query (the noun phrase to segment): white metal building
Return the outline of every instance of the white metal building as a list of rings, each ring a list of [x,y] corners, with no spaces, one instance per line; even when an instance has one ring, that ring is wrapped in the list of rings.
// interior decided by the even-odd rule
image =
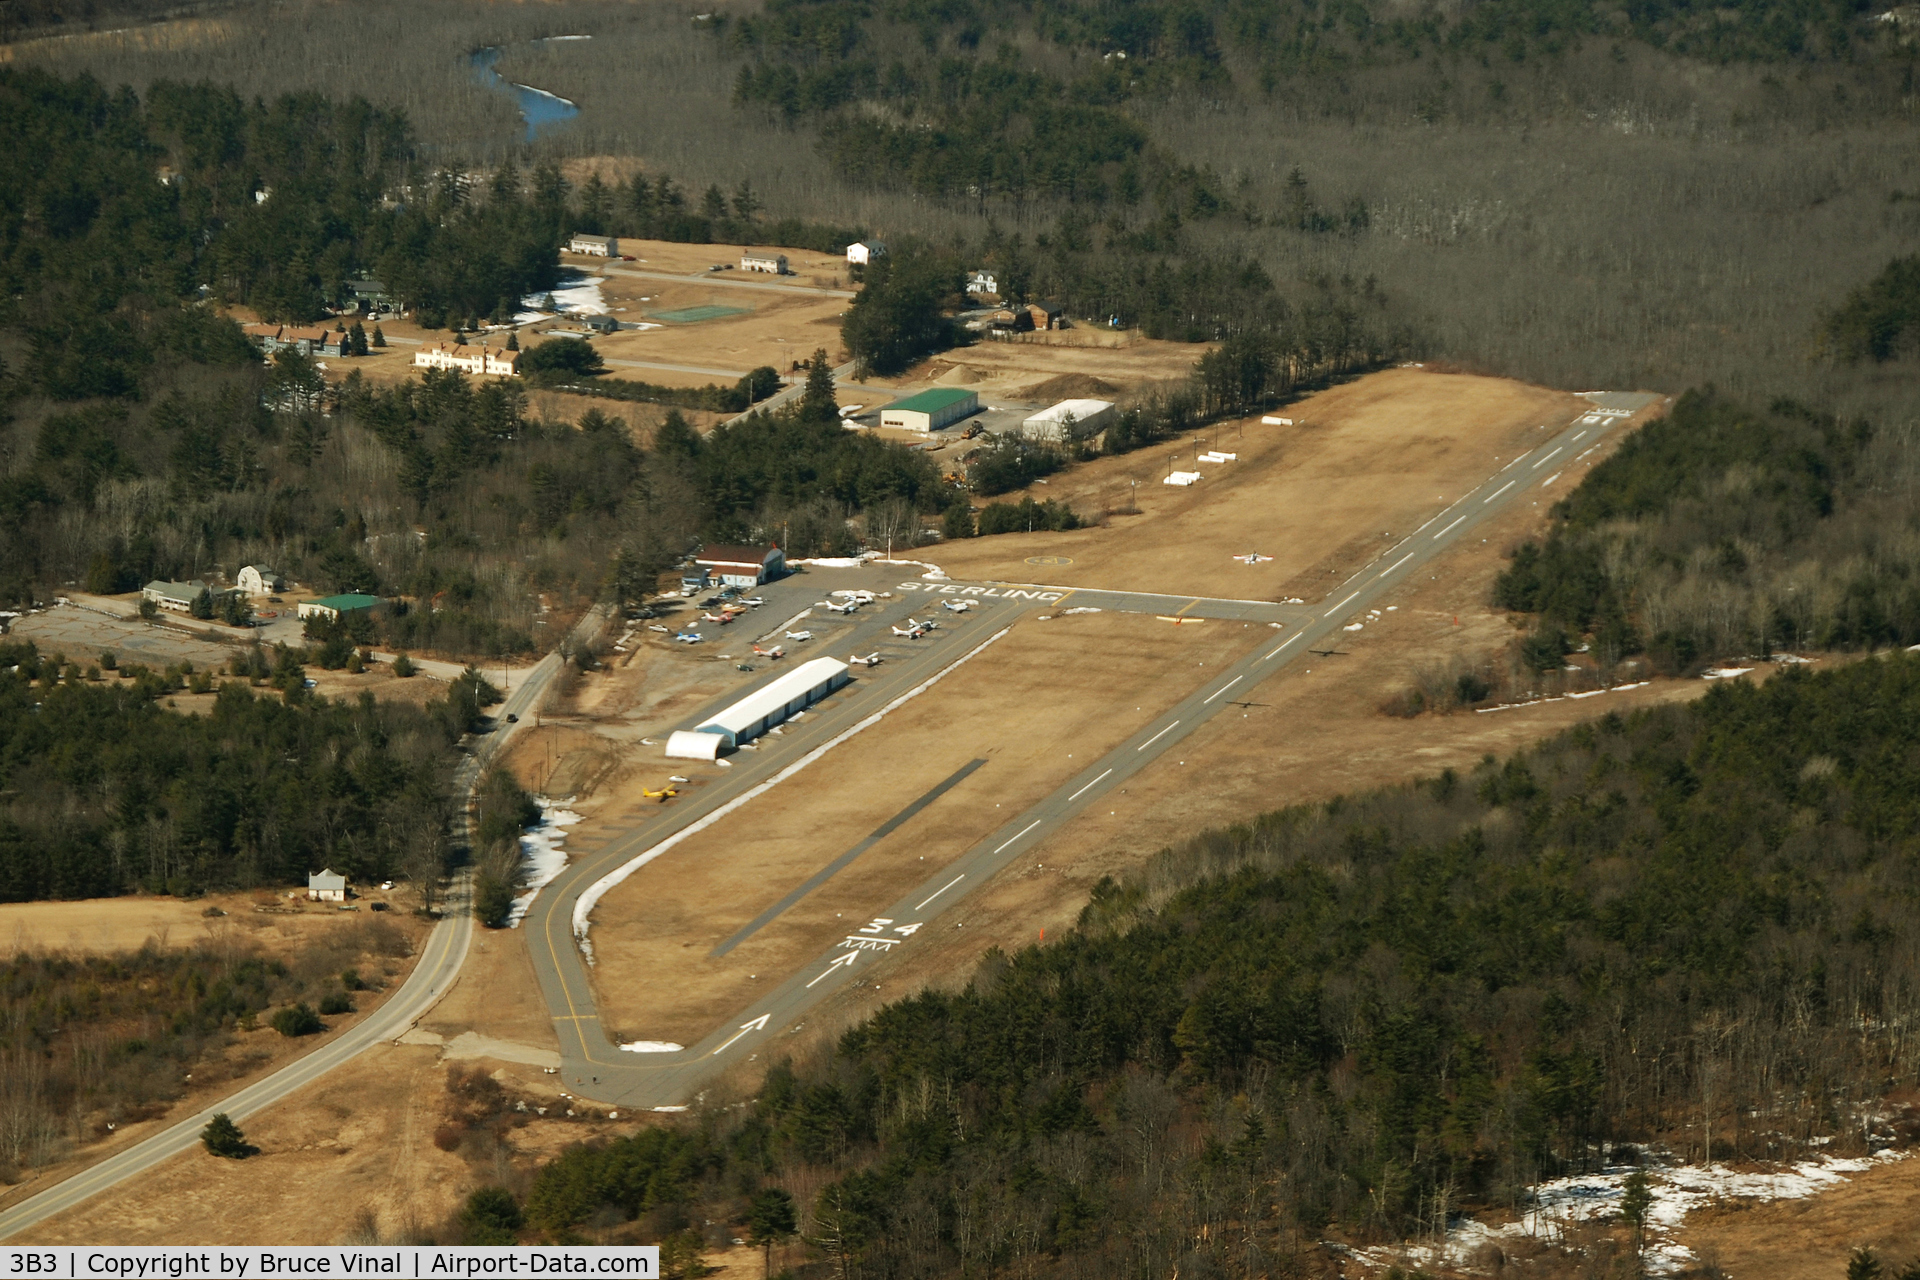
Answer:
[[[1079,440],[1105,429],[1113,419],[1115,407],[1112,403],[1095,399],[1073,399],[1060,402],[1025,419],[1022,426],[1022,433],[1027,439],[1061,443]]]
[[[680,730],[671,734],[666,745],[665,754],[668,758],[706,760],[715,760],[724,741],[721,735],[707,732]]]
[[[704,547],[694,562],[727,586],[752,587],[782,576],[785,572],[784,555],[780,548],[772,546],[711,545]]]
[[[689,742],[690,737],[715,737],[720,741],[713,751],[733,748],[758,736],[850,682],[849,664],[826,656],[797,665],[776,680],[714,715],[690,733],[678,732],[669,739],[667,754],[684,758],[713,758],[712,751],[688,756],[689,751],[703,752],[706,745]]]

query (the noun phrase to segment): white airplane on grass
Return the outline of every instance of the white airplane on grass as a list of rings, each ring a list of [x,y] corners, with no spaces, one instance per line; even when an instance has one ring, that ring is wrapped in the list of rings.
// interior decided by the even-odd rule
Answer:
[[[784,632],[785,638],[800,642],[809,641],[812,637],[813,633],[809,630],[803,630],[801,631],[788,631]]]
[[[876,651],[864,657],[857,655],[851,655],[848,661],[852,665],[871,667],[879,665],[882,660],[880,653]]]
[[[704,639],[699,632],[676,632],[674,636],[675,641],[691,644],[701,643]]]

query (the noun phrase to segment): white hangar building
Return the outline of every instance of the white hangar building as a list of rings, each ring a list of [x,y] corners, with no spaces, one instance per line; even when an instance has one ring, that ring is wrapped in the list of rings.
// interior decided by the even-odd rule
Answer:
[[[733,748],[765,732],[850,682],[849,665],[836,659],[825,657],[802,663],[770,683],[724,709],[694,729],[677,731],[670,736],[665,752],[669,758],[714,759],[720,751]]]

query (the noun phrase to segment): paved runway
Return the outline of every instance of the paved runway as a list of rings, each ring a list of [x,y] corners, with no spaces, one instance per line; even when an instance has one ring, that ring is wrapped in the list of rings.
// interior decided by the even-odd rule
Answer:
[[[648,1054],[639,1062],[613,1045],[600,1026],[570,923],[579,894],[588,884],[750,791],[929,674],[927,660],[894,664],[820,705],[806,732],[762,741],[774,749],[735,757],[737,775],[667,821],[651,825],[570,870],[543,892],[528,920],[530,951],[560,1031],[564,1078],[581,1095],[624,1107],[683,1107],[718,1070],[764,1050],[822,1000],[902,947],[975,888],[1192,734],[1197,728],[1294,660],[1338,635],[1342,627],[1435,556],[1471,536],[1480,522],[1557,478],[1562,467],[1591,451],[1609,429],[1655,397],[1612,393],[1443,510],[1311,608],[1250,601],[1208,601],[1122,592],[960,583],[901,585],[851,647],[873,643],[886,620],[930,605],[927,593],[970,595],[983,605],[954,630],[943,663],[1002,635],[1015,609],[1071,607],[1083,598],[1130,611],[1233,610],[1202,615],[1282,622],[1269,639],[1027,811],[1007,823],[896,902],[887,905],[765,996],[725,1019],[703,1041],[676,1053]]]

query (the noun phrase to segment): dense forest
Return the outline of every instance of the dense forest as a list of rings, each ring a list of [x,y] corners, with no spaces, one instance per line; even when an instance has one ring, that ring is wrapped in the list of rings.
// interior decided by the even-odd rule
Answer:
[[[1714,690],[1699,702],[1601,719],[1506,759],[1379,792],[1266,814],[1164,851],[1129,879],[1101,883],[1072,935],[1010,955],[991,954],[963,989],[916,994],[856,1025],[822,1061],[776,1065],[747,1107],[565,1154],[540,1171],[525,1202],[533,1229],[560,1236],[611,1210],[657,1238],[692,1219],[743,1224],[761,1187],[801,1188],[801,1237],[843,1274],[906,1276],[1017,1271],[1055,1275],[1296,1274],[1328,1238],[1360,1242],[1416,1233],[1456,1211],[1523,1204],[1533,1181],[1617,1162],[1652,1143],[1683,1159],[1785,1158],[1821,1145],[1853,1149],[1915,1136],[1874,1120],[1882,1092],[1914,1083],[1915,924],[1902,904],[1920,890],[1910,849],[1920,827],[1911,774],[1920,717],[1920,659],[1901,656]]]
[[[425,709],[364,698],[355,704],[311,697],[296,659],[283,652],[249,681],[182,667],[161,673],[96,655],[42,655],[31,645],[0,644],[0,901],[108,896],[135,890],[186,895],[212,887],[286,883],[328,865],[365,881],[406,875],[431,880],[443,870],[451,743],[471,728],[476,709],[451,698]],[[160,702],[176,692],[217,693],[203,714],[175,714]],[[248,683],[277,686],[279,693],[256,692]]]
[[[1554,510],[1545,542],[1523,544],[1495,585],[1495,603],[1541,618],[1528,652],[1548,668],[1586,637],[1604,668],[1643,650],[1663,672],[1690,673],[1712,659],[1806,648],[1854,650],[1920,643],[1920,442],[1911,421],[1887,424],[1839,419],[1784,400],[1762,409],[1703,390],[1681,397],[1671,414],[1636,431]]]

